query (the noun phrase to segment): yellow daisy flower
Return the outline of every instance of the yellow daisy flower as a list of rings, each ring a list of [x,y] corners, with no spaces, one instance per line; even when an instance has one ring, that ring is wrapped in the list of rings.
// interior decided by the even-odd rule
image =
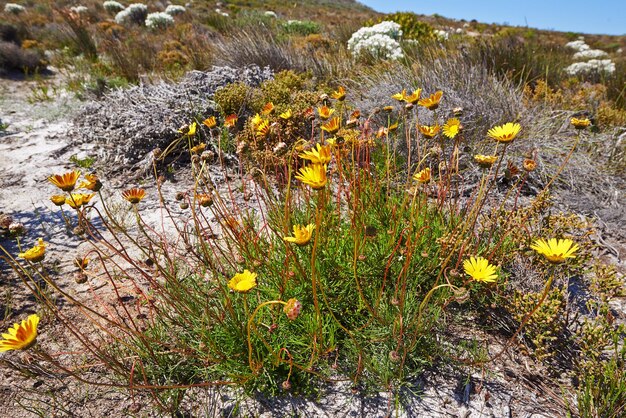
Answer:
[[[474,154],[474,159],[478,165],[479,165],[484,168],[488,168],[492,166],[498,158],[497,156],[491,156],[479,154],[475,155]]]
[[[225,117],[224,125],[228,126],[229,127],[233,127],[236,125],[238,118],[236,114],[232,114]]]
[[[125,190],[122,194],[123,198],[132,204],[136,204],[140,202],[145,196],[145,190],[140,188],[130,188],[132,189]]]
[[[0,340],[0,352],[4,352],[12,350],[23,350],[27,349],[35,343],[37,335],[37,327],[40,319],[37,314],[31,314],[26,320],[22,320],[21,324],[15,323],[13,327],[8,329],[7,333],[2,334],[2,340]]]
[[[453,140],[460,131],[462,127],[459,119],[457,118],[451,118],[444,124],[443,129],[443,134],[447,137]]]
[[[34,262],[38,262],[43,260],[45,256],[45,247],[47,246],[44,242],[42,238],[38,238],[38,244],[24,252],[18,254],[18,257],[22,258],[28,261]]]
[[[488,131],[488,136],[494,139],[499,142],[506,143],[511,142],[517,135],[521,129],[521,125],[518,123],[514,123],[510,122],[503,125],[498,126],[494,127]]]
[[[325,106],[319,107],[317,109],[320,119],[325,120],[329,119],[331,116],[335,111],[335,109],[330,108],[324,105]]]
[[[414,104],[418,102],[420,98],[422,89],[418,88],[419,89],[414,90],[412,94],[410,95],[405,95],[404,100],[406,102],[410,104]]]
[[[263,138],[267,137],[270,133],[271,128],[268,120],[263,120],[256,126],[255,130],[257,136]]]
[[[488,260],[482,257],[472,257],[464,261],[463,265],[465,273],[469,275],[473,280],[483,282],[494,282],[498,276],[496,272],[496,267],[489,264]]]
[[[331,160],[331,145],[322,145],[317,143],[315,148],[310,149],[299,155],[300,158],[305,159],[310,161],[314,164],[320,164],[327,165]]]
[[[443,91],[437,91],[429,96],[429,97],[422,99],[418,101],[418,104],[429,109],[429,110],[433,110],[437,109],[439,105],[443,95]]]
[[[552,238],[548,240],[540,238],[535,241],[531,246],[536,252],[542,255],[551,263],[556,264],[561,263],[568,258],[575,258],[574,253],[579,249],[578,245],[569,239],[560,239]]]
[[[102,188],[102,184],[97,175],[93,174],[88,174],[84,176],[86,180],[81,182],[78,187],[79,188],[84,188],[93,191],[97,192]]]
[[[430,181],[431,177],[431,171],[428,167],[414,174],[413,179],[419,182],[420,183],[426,183]]]
[[[299,173],[294,177],[297,179],[310,186],[312,189],[317,190],[324,188],[327,182],[326,169],[327,169],[326,165],[318,164],[314,164],[304,167],[300,168]]]
[[[54,195],[50,197],[51,202],[57,206],[61,206],[64,204],[65,204],[66,199],[65,195]]]
[[[440,129],[440,125],[427,126],[429,125],[419,125],[419,129],[423,136],[428,139],[432,139],[435,135],[436,136]]]
[[[394,94],[390,97],[401,102],[405,100],[406,96],[406,90],[404,89],[399,93]]]
[[[346,95],[346,91],[344,87],[340,86],[339,86],[337,90],[332,93],[331,92],[331,97],[339,101],[343,101],[345,99]]]
[[[191,148],[190,151],[193,154],[199,154],[203,152],[206,148],[206,144],[205,143],[201,143]]]
[[[273,103],[271,102],[267,102],[262,109],[261,113],[265,114],[263,115],[268,115],[272,113],[275,109],[275,107]]]
[[[228,287],[233,290],[240,293],[249,291],[257,285],[256,278],[257,274],[245,269],[243,273],[237,273],[228,283]]]
[[[252,124],[252,127],[255,129],[263,120],[261,116],[260,116],[258,112],[255,116],[250,119]]]
[[[74,170],[73,171],[60,175],[53,175],[47,178],[50,182],[62,190],[66,192],[70,192],[70,191],[74,190],[77,181],[80,176],[80,171]]]
[[[205,119],[202,123],[210,129],[215,127],[217,124],[217,122],[215,116],[210,116],[210,117]]]
[[[283,239],[284,241],[294,243],[300,246],[306,245],[311,239],[313,231],[315,228],[315,224],[308,224],[307,226],[299,225],[293,225],[293,237],[284,237]]]
[[[288,110],[280,114],[279,117],[284,120],[288,120],[292,118],[293,114],[291,110],[292,109],[288,109]]]
[[[340,118],[338,117],[334,117],[329,121],[321,127],[322,130],[329,133],[329,134],[334,135],[339,130],[340,126]]]
[[[584,129],[591,125],[591,121],[587,118],[577,118],[573,117],[575,118],[571,118],[570,122],[572,126],[573,126],[577,129]]]
[[[65,202],[71,207],[75,209],[85,205],[95,196],[95,193],[88,194],[84,193],[71,193],[69,197],[67,197]]]

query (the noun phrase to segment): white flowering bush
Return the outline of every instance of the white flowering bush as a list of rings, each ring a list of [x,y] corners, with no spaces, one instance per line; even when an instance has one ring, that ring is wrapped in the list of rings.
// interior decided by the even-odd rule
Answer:
[[[608,59],[601,60],[593,59],[586,62],[577,62],[570,65],[565,70],[569,75],[576,76],[582,76],[607,74],[609,75],[614,73],[616,69],[615,63]]]
[[[438,40],[441,41],[445,41],[449,39],[449,33],[444,30],[434,30],[434,33]]]
[[[273,18],[277,18],[278,17],[276,13],[273,11],[265,11],[264,14],[264,16]]]
[[[16,15],[21,13],[25,11],[24,7],[18,4],[12,3],[7,3],[6,5],[5,3],[4,11],[7,13],[14,14]]]
[[[582,51],[588,50],[591,48],[581,39],[578,40],[569,42],[564,46],[573,49],[579,52]]]
[[[135,24],[142,25],[147,18],[148,13],[148,9],[146,5],[139,3],[135,3],[130,5],[124,10],[119,12],[115,17],[116,23],[121,24]]]
[[[176,5],[168,5],[166,9],[165,8],[165,13],[171,16],[174,16],[179,15],[185,13],[186,9],[184,6]]]
[[[356,56],[366,52],[378,58],[394,60],[400,59],[404,57],[399,41],[402,35],[402,31],[398,23],[390,21],[385,21],[371,27],[363,27],[353,34],[348,42],[348,48],[351,53]]]
[[[125,9],[125,7],[120,3],[116,1],[110,0],[106,1],[102,4],[102,5],[105,10],[110,13],[116,13],[121,11]]]
[[[579,51],[574,54],[573,58],[577,60],[584,60],[602,58],[609,56],[607,55],[609,54],[604,51],[595,49],[589,49],[585,50]]]
[[[149,13],[145,21],[145,25],[149,28],[154,30],[158,29],[161,30],[166,28],[174,24],[174,18],[170,14],[163,12],[157,12],[153,13]]]
[[[565,72],[571,76],[598,77],[604,75],[610,75],[614,73],[616,69],[615,63],[609,59],[597,59],[607,57],[609,54],[602,50],[592,49],[585,43],[583,39],[578,40],[566,43],[566,47],[573,49],[577,52],[572,56],[576,60],[588,60],[585,62],[576,62],[565,68]]]
[[[89,9],[85,6],[79,5],[80,6],[75,6],[70,8],[70,12],[71,11],[78,14],[82,14],[87,13]]]

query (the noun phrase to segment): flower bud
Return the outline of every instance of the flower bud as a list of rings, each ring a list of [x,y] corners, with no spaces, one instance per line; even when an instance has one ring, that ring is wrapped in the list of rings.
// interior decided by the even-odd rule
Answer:
[[[290,298],[287,302],[283,309],[283,310],[287,317],[291,320],[295,320],[301,311],[302,307],[302,306],[301,302],[294,298]]]

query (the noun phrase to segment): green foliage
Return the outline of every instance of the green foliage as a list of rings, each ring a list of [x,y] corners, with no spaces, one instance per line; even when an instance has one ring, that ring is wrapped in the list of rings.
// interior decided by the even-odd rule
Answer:
[[[626,363],[623,351],[621,356],[600,362],[591,369],[582,374],[577,396],[579,413],[582,418],[593,418],[597,417],[610,418],[616,418],[624,416],[626,412]]]
[[[280,72],[275,75],[274,79],[263,82],[260,87],[261,91],[261,103],[256,103],[257,106],[262,106],[268,102],[273,102],[275,105],[280,104],[289,104],[293,95],[303,90],[310,77],[306,74],[298,74],[290,70]]]
[[[434,29],[431,25],[424,21],[420,20],[419,16],[414,13],[408,12],[397,12],[392,14],[388,14],[374,21],[367,22],[371,25],[385,21],[393,21],[400,24],[403,34],[403,39],[424,40],[433,39],[435,38]]]
[[[320,33],[321,29],[321,25],[319,23],[307,20],[303,21],[297,20],[290,20],[281,24],[281,29],[286,33],[292,35],[306,36],[308,35]]]
[[[77,166],[84,169],[88,169],[92,167],[96,160],[95,158],[87,156],[81,159],[75,154],[71,156],[69,160]]]
[[[250,99],[251,91],[250,87],[243,83],[233,83],[217,90],[214,96],[214,100],[218,105],[224,115],[237,114],[244,108]]]

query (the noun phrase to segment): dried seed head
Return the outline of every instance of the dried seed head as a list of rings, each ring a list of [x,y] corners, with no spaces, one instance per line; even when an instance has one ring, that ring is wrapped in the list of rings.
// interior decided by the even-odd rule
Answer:
[[[74,279],[77,284],[82,284],[86,282],[87,282],[87,275],[81,271],[74,273]]]
[[[0,214],[0,229],[8,229],[11,223],[13,223],[13,219],[10,215],[6,214]]]
[[[210,162],[214,160],[216,155],[215,152],[208,150],[210,151],[204,151],[201,155],[201,160],[206,162]]]
[[[19,222],[14,222],[9,225],[8,230],[9,228],[9,233],[14,236],[20,236],[25,234],[26,230],[26,229],[23,223]]]
[[[468,290],[464,287],[460,287],[460,288],[454,290],[454,297],[456,301],[460,304],[463,303],[469,299],[470,295]]]
[[[176,201],[182,201],[184,199],[185,195],[185,193],[180,191],[176,193],[175,197]]]

